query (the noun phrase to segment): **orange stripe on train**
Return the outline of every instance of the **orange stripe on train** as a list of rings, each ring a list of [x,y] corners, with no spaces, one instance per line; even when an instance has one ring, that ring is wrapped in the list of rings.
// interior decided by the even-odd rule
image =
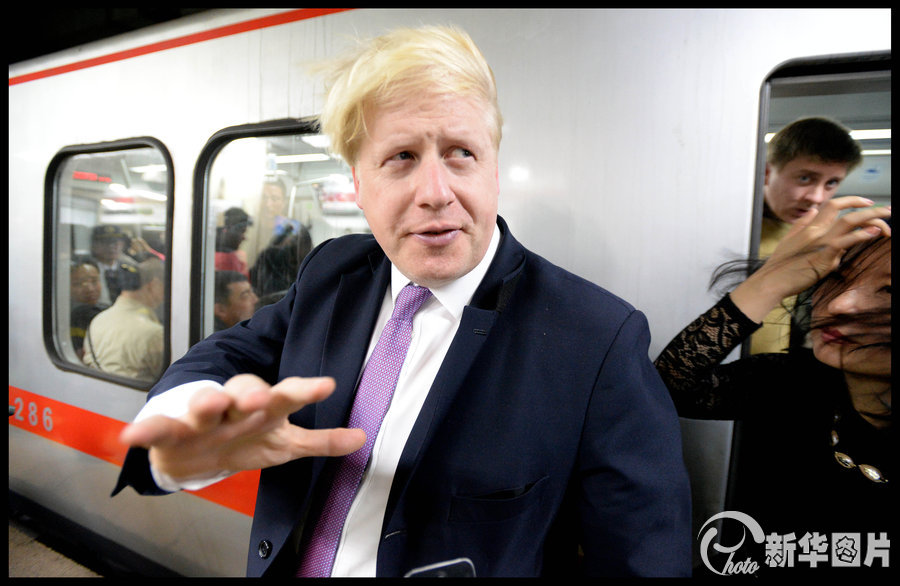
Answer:
[[[126,423],[103,415],[26,391],[9,385],[9,405],[15,409],[14,414],[9,417],[9,424],[118,466],[122,465],[127,449],[125,445],[119,442],[118,437]],[[256,470],[238,473],[211,486],[197,491],[185,491],[251,517],[254,512],[260,471]]]

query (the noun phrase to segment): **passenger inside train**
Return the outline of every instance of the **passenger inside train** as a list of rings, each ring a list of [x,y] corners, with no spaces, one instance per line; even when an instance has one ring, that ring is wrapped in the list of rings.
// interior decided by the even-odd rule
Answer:
[[[299,225],[300,232],[296,234],[292,233],[293,228],[289,226],[283,235],[273,239],[273,243],[262,251],[250,271],[251,280],[255,289],[261,297],[271,298],[283,295],[296,279],[300,265],[312,248],[312,241],[308,230],[304,226]]]
[[[98,266],[102,276],[101,285],[100,303],[109,306],[115,302],[123,287],[123,281],[129,278],[128,274],[120,270],[122,264],[136,264],[138,261],[125,253],[128,243],[128,236],[118,226],[110,224],[98,224],[91,229],[91,253]]]
[[[236,271],[249,278],[249,266],[245,255],[239,248],[246,238],[246,230],[254,223],[248,213],[238,207],[231,207],[223,213],[223,225],[216,229],[215,256],[215,269]]]
[[[215,331],[223,330],[251,317],[255,311],[258,298],[246,276],[236,271],[216,271],[215,275],[214,322]]]
[[[889,492],[894,459],[891,400],[891,245],[890,208],[872,206],[872,201],[859,196],[836,197],[794,223],[765,264],[675,337],[656,360],[656,366],[670,390],[680,416],[688,418],[739,420],[742,432],[734,456],[732,490],[726,507],[748,514],[768,533],[803,536],[805,532],[884,532],[884,517],[893,505]],[[809,297],[811,309],[810,336],[812,348],[796,347],[785,353],[759,354],[721,365],[728,354],[761,325],[763,318],[785,297],[800,294]]]
[[[861,149],[846,128],[834,121],[820,117],[798,119],[776,133],[767,145],[767,150],[763,191],[764,201],[759,250],[760,259],[767,258],[796,221],[835,195],[846,176],[862,162]],[[796,300],[793,296],[786,299],[766,316],[760,329],[750,337],[750,353],[786,352],[790,345],[801,345],[805,342],[801,333],[802,328],[794,328],[792,339],[791,314]]]
[[[260,201],[258,208],[258,214],[252,214],[256,220],[253,225],[249,227],[246,238],[240,247],[246,252],[249,264],[253,265],[261,251],[270,246],[278,243],[291,234],[299,234],[301,230],[300,221],[290,216],[292,212],[288,210],[288,200],[286,184],[282,179],[272,176],[265,179],[262,186]]]
[[[123,263],[119,270],[125,276],[121,282],[122,289],[112,306],[98,314],[90,323],[85,337],[83,359],[87,366],[108,373],[137,379],[143,381],[154,381],[163,370],[164,340],[164,328],[155,312],[165,299],[165,276],[163,263],[157,257],[152,257],[137,265]]]
[[[71,302],[70,327],[73,348],[78,356],[82,358],[84,353],[83,344],[87,329],[93,318],[108,306],[100,305],[101,281],[100,273],[96,261],[87,256],[77,256],[71,261],[70,274],[70,298]]]

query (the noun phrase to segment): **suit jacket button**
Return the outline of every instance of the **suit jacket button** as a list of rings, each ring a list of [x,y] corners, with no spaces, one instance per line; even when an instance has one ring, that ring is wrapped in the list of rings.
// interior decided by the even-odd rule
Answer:
[[[258,554],[260,558],[264,559],[268,558],[271,553],[272,549],[272,545],[270,541],[266,540],[261,540],[258,546]]]

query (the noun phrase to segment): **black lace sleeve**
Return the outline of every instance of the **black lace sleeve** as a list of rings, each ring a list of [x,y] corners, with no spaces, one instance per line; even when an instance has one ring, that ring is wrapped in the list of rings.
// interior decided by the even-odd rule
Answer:
[[[668,388],[680,416],[685,417],[711,419],[734,419],[741,398],[731,391],[734,381],[747,375],[746,369],[729,365],[722,367],[718,364],[748,336],[761,327],[742,313],[726,294],[717,304],[686,327],[669,343],[656,360],[655,365]]]

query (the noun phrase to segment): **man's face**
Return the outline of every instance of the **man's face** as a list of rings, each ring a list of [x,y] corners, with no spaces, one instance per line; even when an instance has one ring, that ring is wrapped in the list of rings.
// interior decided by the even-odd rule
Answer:
[[[116,261],[122,254],[124,250],[124,242],[121,238],[105,237],[95,238],[92,243],[92,253],[94,257],[103,263],[109,265]]]
[[[843,163],[826,163],[807,157],[799,157],[788,162],[780,169],[767,164],[765,178],[765,200],[772,212],[781,220],[788,223],[793,223],[835,195],[840,184],[847,175],[847,166]]]
[[[226,304],[218,303],[214,303],[214,313],[229,327],[241,321],[248,319],[253,315],[258,298],[252,289],[251,284],[247,281],[232,282],[228,285],[229,293],[228,299]]]
[[[270,184],[264,184],[263,189],[263,206],[268,215],[273,217],[283,213],[285,199],[285,195],[278,185]]]
[[[366,116],[367,136],[362,142],[353,172],[357,204],[363,210],[373,234],[391,261],[406,276],[418,284],[431,287],[448,283],[466,274],[480,262],[486,251],[496,224],[498,201],[498,161],[488,124],[487,106],[480,101],[453,96],[427,96],[378,108]]]
[[[91,305],[95,305],[99,300],[101,292],[100,274],[98,270],[95,266],[88,264],[83,264],[75,268],[71,273],[71,297],[74,302]]]
[[[247,225],[245,221],[240,223],[235,225],[225,227],[224,232],[224,244],[233,249],[237,249],[246,238]]]

